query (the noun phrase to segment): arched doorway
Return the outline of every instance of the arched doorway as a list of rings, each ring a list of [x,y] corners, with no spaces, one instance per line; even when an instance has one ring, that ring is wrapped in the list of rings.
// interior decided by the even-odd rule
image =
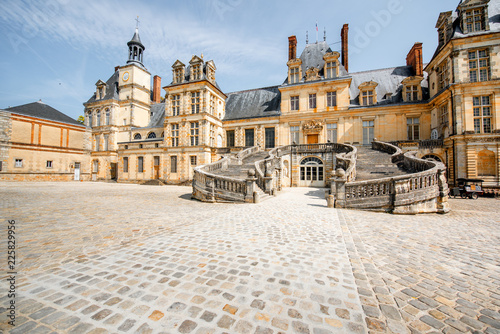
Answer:
[[[316,157],[305,157],[300,163],[300,187],[325,187],[324,174],[324,164],[322,160]]]

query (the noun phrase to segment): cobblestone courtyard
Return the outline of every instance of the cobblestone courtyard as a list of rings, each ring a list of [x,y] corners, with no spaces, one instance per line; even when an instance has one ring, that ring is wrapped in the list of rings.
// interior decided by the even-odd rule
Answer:
[[[488,197],[477,200],[450,199],[452,212],[447,215],[396,216],[379,213],[327,209],[323,190],[301,188],[287,189],[277,197],[259,204],[208,204],[190,200],[191,187],[159,186],[72,182],[68,183],[0,183],[1,239],[4,270],[0,286],[0,329],[7,333],[309,333],[500,333],[500,201]],[[16,327],[8,326],[9,286],[7,271],[7,224],[13,218],[16,228]]]

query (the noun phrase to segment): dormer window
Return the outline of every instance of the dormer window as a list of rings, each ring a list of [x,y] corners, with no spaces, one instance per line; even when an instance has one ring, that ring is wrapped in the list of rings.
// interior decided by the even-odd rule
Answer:
[[[182,81],[182,71],[181,69],[177,69],[176,71],[175,69],[174,76],[174,82],[177,83],[181,83]]]
[[[413,76],[415,77],[410,77],[406,78],[402,81],[403,87],[403,100],[406,102],[410,102],[422,100],[422,95],[421,82],[424,78],[417,76]]]
[[[173,83],[176,84],[182,83],[184,80],[185,66],[181,61],[177,60],[172,66],[173,72]]]
[[[290,68],[290,82],[291,84],[298,83],[299,81],[299,67],[293,67],[295,68]]]
[[[106,84],[101,80],[99,80],[96,84],[96,100],[99,100],[104,98],[106,93]]]
[[[200,80],[202,76],[201,69],[201,65],[194,65],[192,69],[192,80]]]
[[[460,26],[464,34],[490,30],[489,29],[488,6],[489,0],[483,0],[481,1],[465,1],[460,4],[458,8],[459,14]]]
[[[475,32],[484,30],[484,20],[482,10],[476,9],[472,10],[470,10],[465,13],[465,17],[467,32]]]
[[[337,63],[335,62],[327,62],[326,65],[326,78],[328,79],[337,77]]]
[[[206,63],[206,75],[208,80],[214,83],[215,83],[215,74],[216,68],[214,62],[211,60]]]
[[[379,85],[375,82],[372,81],[363,83],[358,87],[360,92],[359,98],[361,106],[367,106],[376,104],[377,102],[376,87]]]
[[[326,53],[323,57],[324,62],[325,61],[324,69],[324,73],[325,79],[329,79],[336,78],[339,76],[339,66],[338,66],[340,54],[337,52],[328,52],[330,53]]]

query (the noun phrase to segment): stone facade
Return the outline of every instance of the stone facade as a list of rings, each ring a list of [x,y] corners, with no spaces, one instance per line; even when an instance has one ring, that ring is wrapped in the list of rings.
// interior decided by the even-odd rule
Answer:
[[[89,180],[89,153],[88,144],[91,135],[84,125],[78,125],[77,121],[67,122],[51,119],[51,115],[46,118],[32,116],[31,111],[43,110],[49,107],[40,102],[12,108],[12,110],[2,111],[0,115],[0,150],[2,166],[0,173],[0,180],[13,181],[52,181]],[[24,109],[28,110],[28,113],[24,113]]]

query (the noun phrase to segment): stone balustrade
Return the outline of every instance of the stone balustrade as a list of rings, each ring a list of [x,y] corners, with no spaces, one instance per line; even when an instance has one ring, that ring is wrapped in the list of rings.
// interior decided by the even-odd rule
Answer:
[[[445,175],[446,167],[441,163],[419,159],[415,157],[415,152],[408,152],[403,154],[400,148],[387,143],[373,142],[371,148],[392,154],[393,163],[402,164],[403,168],[412,173],[407,175],[357,182],[348,182],[346,175],[338,174],[332,177],[332,194],[335,198],[335,207],[361,209],[389,212],[403,214],[411,214],[432,212],[445,213],[449,212],[448,197],[448,187]]]

